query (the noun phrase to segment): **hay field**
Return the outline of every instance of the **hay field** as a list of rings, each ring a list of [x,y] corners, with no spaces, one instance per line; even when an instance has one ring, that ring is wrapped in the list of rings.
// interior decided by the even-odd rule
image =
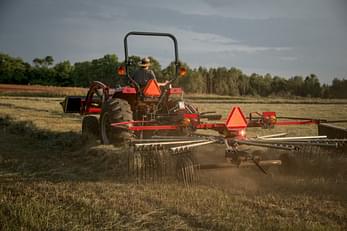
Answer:
[[[203,175],[198,184],[187,188],[176,182],[165,182],[153,184],[142,184],[130,183],[125,180],[122,171],[117,164],[117,155],[122,155],[124,150],[108,147],[102,147],[103,153],[93,151],[92,145],[80,137],[80,116],[63,114],[59,104],[62,98],[24,97],[0,96],[0,230],[347,230],[347,183],[345,179],[325,177],[310,177],[280,174],[270,177],[250,169],[235,169]],[[284,116],[300,116],[320,118],[345,119],[347,115],[347,106],[338,104],[239,104],[246,113],[253,111],[273,110]],[[315,134],[314,126],[276,128],[272,131],[265,130],[249,131],[249,135],[285,131],[291,134]],[[198,103],[199,110],[214,110],[221,113],[225,116],[231,105]],[[217,153],[212,150],[210,154],[220,158],[225,153]]]
[[[88,90],[87,88],[73,87],[63,87],[51,86],[33,85],[29,85],[7,84],[0,84],[0,95],[21,96],[35,96],[52,97],[57,96],[78,95],[85,95]]]

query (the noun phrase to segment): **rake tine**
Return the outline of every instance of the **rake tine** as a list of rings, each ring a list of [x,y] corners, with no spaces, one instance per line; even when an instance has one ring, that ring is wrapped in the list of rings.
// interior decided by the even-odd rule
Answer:
[[[141,178],[142,174],[141,176],[142,166],[142,152],[140,152],[138,156],[137,162],[138,161],[136,168],[137,166],[138,175],[137,180],[138,178],[138,183],[142,182],[141,181]]]
[[[167,154],[167,150],[163,150],[161,154],[161,158],[163,159],[163,163],[162,174],[164,177],[166,176],[168,171],[171,166],[168,165],[168,161],[169,161],[166,154]]]
[[[156,168],[157,166],[156,177],[159,182],[160,176],[160,172],[161,168],[160,164],[161,166],[161,161],[159,153],[159,150],[156,150]]]
[[[185,186],[187,187],[189,184],[189,174],[188,169],[187,165],[188,167],[187,163],[187,159],[188,158],[184,157],[184,166],[183,166],[185,174]]]
[[[148,166],[147,162],[148,150],[143,156],[143,167],[144,165],[143,172],[143,178],[144,182],[146,182],[147,176],[147,170],[148,172],[147,167]]]
[[[187,157],[185,155],[185,160],[184,164],[185,162],[184,166],[185,172],[185,176],[186,186],[189,186],[189,173]]]
[[[187,157],[185,157],[185,162],[184,166],[185,172],[185,179],[186,185],[188,188],[189,184],[189,173],[188,164]]]
[[[145,183],[147,178],[147,174],[148,168],[147,170],[148,166],[147,161],[148,152],[150,151],[148,151],[144,153],[143,158],[143,167],[144,165],[143,172],[143,180]]]
[[[190,160],[189,170],[190,178],[189,176],[190,183],[191,185],[194,181],[194,178],[193,180],[194,176],[193,165],[191,161]]]
[[[191,183],[192,185],[195,181],[194,180],[195,175],[194,166],[194,164],[191,156],[190,158],[190,166],[189,166],[191,177],[190,175]]]
[[[135,154],[136,156],[136,151],[135,151],[131,153],[130,158],[129,164],[130,170],[130,175],[131,177],[135,176],[135,164],[136,158]]]
[[[148,152],[148,154],[146,158],[147,162],[147,177],[150,182],[152,175],[152,157],[153,157],[152,155],[153,151],[149,151],[151,152]]]
[[[128,169],[128,178],[130,176],[131,170],[131,149],[129,149],[128,154],[127,158],[128,156],[128,164],[127,169],[128,167],[127,171]]]
[[[152,165],[153,151],[149,151],[151,152],[148,152],[147,159],[148,166],[147,167],[147,174],[148,180],[151,180],[153,168],[152,170],[153,165],[152,167]]]
[[[154,150],[151,154],[151,174],[152,182],[154,182],[155,178],[155,172],[157,171],[156,166],[156,161],[155,157],[156,158],[155,152]]]
[[[165,176],[166,162],[165,156],[165,152],[164,150],[160,150],[158,154],[159,154],[160,162],[160,176],[161,178]]]
[[[193,184],[194,182],[194,176],[195,174],[193,166],[193,162],[191,156],[189,156],[189,165],[190,179],[190,184]]]
[[[139,166],[138,164],[139,177],[140,183],[143,179],[143,173],[144,169],[143,160],[143,152],[145,151],[141,151],[139,157]]]
[[[157,153],[158,157],[158,163],[159,169],[158,173],[159,177],[159,181],[161,181],[163,176],[163,170],[165,166],[164,167],[165,163],[163,157],[162,151],[160,150],[159,149]]]
[[[152,169],[153,167],[152,174],[152,182],[154,182],[156,178],[157,166],[156,162],[157,164],[156,158],[157,158],[156,154],[156,150],[155,149],[152,153]]]
[[[135,160],[136,162],[135,155],[136,151],[132,153],[131,152],[130,161],[130,172],[131,176],[134,176],[135,170]]]
[[[142,173],[141,173],[143,165],[142,167],[142,161],[143,151],[141,151],[138,156],[138,162],[137,167],[139,176],[138,174],[138,178],[141,183],[142,178],[141,180]]]
[[[199,179],[199,166],[194,156],[192,156],[192,160],[194,173],[194,182],[197,182]]]
[[[136,178],[138,185],[140,182],[140,170],[139,168],[140,164],[140,160],[141,156],[138,156],[141,154],[137,153],[135,161],[136,165],[135,163],[136,173]]]
[[[186,160],[186,166],[185,166],[187,178],[187,185],[189,186],[191,182],[191,178],[190,165],[188,157]]]
[[[184,168],[181,168],[182,173],[182,177],[184,185],[186,185],[185,174]]]

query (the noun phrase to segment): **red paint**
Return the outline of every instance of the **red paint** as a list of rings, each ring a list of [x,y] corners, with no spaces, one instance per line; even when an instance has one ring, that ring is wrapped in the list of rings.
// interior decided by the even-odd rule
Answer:
[[[198,114],[184,114],[183,118],[184,117],[185,118],[194,119],[198,119],[199,115],[198,117]]]
[[[269,117],[273,116],[276,117],[276,112],[264,112],[262,113],[264,117]]]
[[[183,92],[184,91],[180,88],[170,88],[168,92],[169,95],[174,94],[182,94]]]
[[[319,121],[311,120],[307,120],[309,121],[280,121],[276,122],[276,125],[297,125],[312,124],[319,124]]]
[[[176,130],[180,127],[179,126],[171,125],[150,125],[148,126],[133,126],[129,128],[129,130],[136,131],[143,131],[160,130]]]
[[[101,108],[91,107],[90,107],[86,110],[86,114],[97,114],[101,113]]]
[[[127,121],[115,123],[112,123],[111,126],[118,127],[116,126],[123,125],[130,125],[140,123],[150,123],[155,121],[146,121],[140,120],[142,121]]]
[[[127,94],[136,94],[136,89],[132,87],[123,87],[122,89],[122,93]]]

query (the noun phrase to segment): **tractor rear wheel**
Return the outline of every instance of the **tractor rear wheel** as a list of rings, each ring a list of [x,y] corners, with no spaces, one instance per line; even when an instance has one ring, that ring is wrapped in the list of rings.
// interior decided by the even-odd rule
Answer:
[[[123,145],[128,141],[133,138],[133,132],[128,130],[128,125],[121,125],[117,127],[110,126],[113,123],[117,123],[131,121],[133,120],[133,113],[129,104],[126,100],[118,98],[114,98],[107,101],[103,104],[101,113],[100,118],[100,136],[102,144],[106,144]]]

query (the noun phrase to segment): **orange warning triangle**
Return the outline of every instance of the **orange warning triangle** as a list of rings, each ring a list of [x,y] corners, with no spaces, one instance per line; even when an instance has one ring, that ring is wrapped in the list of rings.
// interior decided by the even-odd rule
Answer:
[[[152,80],[149,80],[143,92],[145,96],[159,96],[161,95],[161,91],[158,84],[155,80],[151,79]]]
[[[243,128],[247,127],[247,123],[246,119],[244,115],[239,107],[233,107],[230,114],[229,112],[229,114],[228,118],[226,122],[226,126],[228,129],[232,129]]]

